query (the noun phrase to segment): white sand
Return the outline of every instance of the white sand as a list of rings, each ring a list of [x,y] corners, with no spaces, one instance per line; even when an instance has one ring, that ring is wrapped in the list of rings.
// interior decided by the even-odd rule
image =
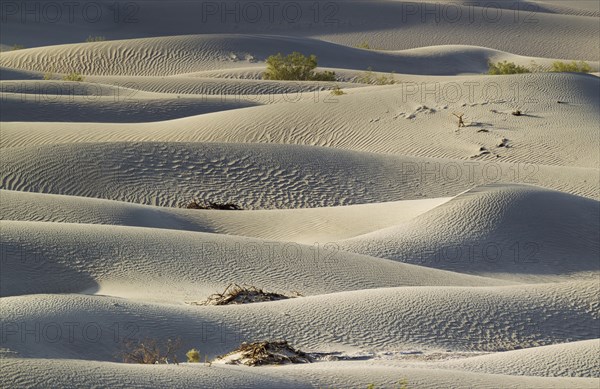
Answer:
[[[600,7],[594,1],[530,1],[517,3],[503,0],[488,8],[461,2],[414,3],[387,0],[298,3],[304,13],[292,24],[277,10],[270,21],[267,8],[258,22],[206,10],[206,2],[143,0],[122,11],[116,24],[111,2],[98,1],[104,17],[91,24],[76,11],[73,21],[22,23],[20,13],[2,15],[0,53],[0,388],[63,388],[367,388],[397,388],[403,380],[409,388],[597,388],[600,384],[600,288],[600,244],[599,29]],[[121,363],[122,340],[130,338],[181,338],[180,361],[191,347],[209,360],[237,348],[241,342],[283,339],[304,352],[333,355],[310,364],[254,367],[219,364],[139,365]],[[336,71],[338,82],[265,81],[262,77],[268,55],[294,51],[318,55],[320,69]],[[280,301],[230,306],[193,305],[234,282],[299,297]],[[490,60],[548,67],[556,60],[588,60],[593,73],[538,73],[497,76],[485,75]],[[192,199],[237,203],[243,211],[194,210],[184,208]],[[375,76],[394,77],[395,84],[382,86],[360,82],[369,67]],[[81,72],[85,82],[63,82],[63,74]],[[216,7],[245,7],[245,2],[213,2]],[[464,113],[467,126],[459,129],[453,113]],[[82,43],[89,35],[107,37],[105,42]],[[335,84],[345,91],[340,97],[329,94]],[[438,7],[439,24],[425,7]],[[457,22],[448,19],[456,9],[464,14]]]

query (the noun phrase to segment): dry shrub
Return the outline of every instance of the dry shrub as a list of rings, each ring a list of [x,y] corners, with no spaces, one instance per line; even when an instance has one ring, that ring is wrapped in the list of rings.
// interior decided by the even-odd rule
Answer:
[[[201,209],[206,210],[210,209],[219,210],[242,210],[242,208],[236,204],[230,203],[226,203],[206,202],[202,202],[194,200],[189,203],[186,206],[187,209]]]
[[[216,293],[211,295],[205,300],[201,302],[192,302],[193,305],[219,305],[242,304],[282,300],[296,297],[301,295],[297,292],[295,296],[289,296],[277,293],[267,292],[254,286],[245,285],[241,286],[232,282],[222,293]]]
[[[123,343],[124,348],[120,355],[124,363],[153,364],[164,364],[173,363],[178,364],[178,360],[176,354],[181,346],[181,340],[179,339],[173,340],[169,339],[161,345],[156,339],[151,338],[147,338],[141,341],[133,340],[128,340]]]
[[[223,356],[218,357],[218,359],[224,359],[226,364],[241,364],[249,366],[272,365],[278,365],[291,363],[295,364],[300,363],[311,363],[314,359],[304,352],[293,348],[284,340],[278,341],[265,341],[249,343],[244,342],[235,350]]]
[[[198,350],[194,349],[190,349],[186,354],[187,360],[187,362],[192,363],[199,363],[200,361],[200,354]]]

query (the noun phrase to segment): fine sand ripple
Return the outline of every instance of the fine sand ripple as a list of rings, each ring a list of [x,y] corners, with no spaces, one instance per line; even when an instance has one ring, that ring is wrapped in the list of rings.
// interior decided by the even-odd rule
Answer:
[[[319,2],[192,2],[183,0],[122,2],[84,0],[49,24],[49,7],[66,7],[66,3],[2,2],[0,82],[0,388],[353,388],[485,388],[598,388],[600,384],[600,275],[599,8],[597,1],[501,1],[485,4],[460,1],[417,2],[402,0]],[[312,363],[254,367],[210,361],[239,347],[241,342],[285,341],[312,357]],[[335,81],[262,80],[269,55],[295,52],[317,55],[319,71],[335,72]],[[125,364],[122,355],[126,343],[148,342],[181,339],[181,346],[166,364]],[[289,297],[269,302],[206,306],[201,302],[235,284]],[[489,62],[508,61],[532,69],[533,73],[488,75]],[[548,72],[556,61],[588,61],[591,73]],[[187,350],[198,349],[201,363],[185,363]],[[186,208],[191,203],[210,204],[210,209]],[[94,10],[102,14],[96,22],[89,19]]]

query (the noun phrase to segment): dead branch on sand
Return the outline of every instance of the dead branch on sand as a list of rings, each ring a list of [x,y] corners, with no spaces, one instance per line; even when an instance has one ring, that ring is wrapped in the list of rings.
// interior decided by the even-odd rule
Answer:
[[[463,120],[464,113],[456,114],[458,113],[452,113],[454,116],[458,118],[458,128],[464,127],[466,126]]]
[[[211,295],[205,300],[201,302],[191,302],[192,305],[219,305],[240,304],[244,304],[260,302],[275,301],[301,296],[297,291],[295,296],[289,296],[282,294],[270,292],[267,292],[254,286],[245,285],[241,286],[232,282],[222,293],[216,293]]]
[[[235,350],[223,356],[217,358],[225,361],[226,364],[241,364],[249,366],[272,365],[279,365],[291,363],[310,363],[314,360],[307,354],[290,346],[284,339],[279,341],[265,341],[249,343],[244,342]]]

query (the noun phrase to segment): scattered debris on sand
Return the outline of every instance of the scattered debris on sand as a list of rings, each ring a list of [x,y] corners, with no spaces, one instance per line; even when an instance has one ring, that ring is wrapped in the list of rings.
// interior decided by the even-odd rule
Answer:
[[[267,292],[254,286],[245,285],[241,286],[232,282],[222,293],[216,293],[209,296],[206,300],[199,302],[191,302],[192,305],[221,305],[244,304],[273,301],[288,299],[297,297],[302,295],[296,291],[296,296],[289,296],[282,294],[270,292]]]
[[[410,120],[415,118],[420,114],[432,114],[437,112],[435,108],[431,108],[427,106],[423,105],[422,105],[416,108],[412,113],[406,113],[402,112],[397,114],[393,117],[395,119],[399,117],[403,117]]]
[[[507,148],[509,147],[508,143],[509,141],[508,139],[503,137],[501,139],[499,144],[497,144],[497,147],[502,147]]]
[[[464,352],[448,350],[442,351],[401,350],[403,351],[380,351],[376,352],[370,351],[364,351],[352,353],[336,352],[331,352],[309,353],[314,362],[327,361],[354,361],[377,360],[391,360],[413,362],[427,362],[432,361],[436,362],[459,359],[489,354],[489,352]]]
[[[486,147],[482,146],[479,149],[477,154],[471,156],[470,158],[476,158],[481,156],[486,155],[492,154]]]
[[[278,341],[265,341],[249,343],[244,342],[236,349],[225,355],[216,358],[212,363],[222,363],[234,365],[243,365],[252,366],[309,363],[313,362],[313,358],[304,352],[293,348],[283,339]]]
[[[132,339],[123,342],[123,349],[119,355],[122,359],[124,363],[153,364],[169,364],[171,363],[178,364],[177,353],[182,344],[181,339],[168,339],[160,345],[158,339],[149,338],[137,341]]]
[[[482,132],[485,133],[489,132],[489,130],[482,128],[481,128],[477,130],[478,133]]]
[[[519,110],[514,110],[516,111],[512,111],[511,114],[514,116],[521,116],[522,114],[523,113]]]
[[[231,203],[227,203],[205,202],[201,202],[194,200],[185,206],[188,209],[201,209],[205,210],[209,209],[218,210],[242,210],[241,206]]]
[[[422,113],[429,114],[434,113],[437,111],[434,109],[424,105],[423,105],[416,108],[415,113]]]

